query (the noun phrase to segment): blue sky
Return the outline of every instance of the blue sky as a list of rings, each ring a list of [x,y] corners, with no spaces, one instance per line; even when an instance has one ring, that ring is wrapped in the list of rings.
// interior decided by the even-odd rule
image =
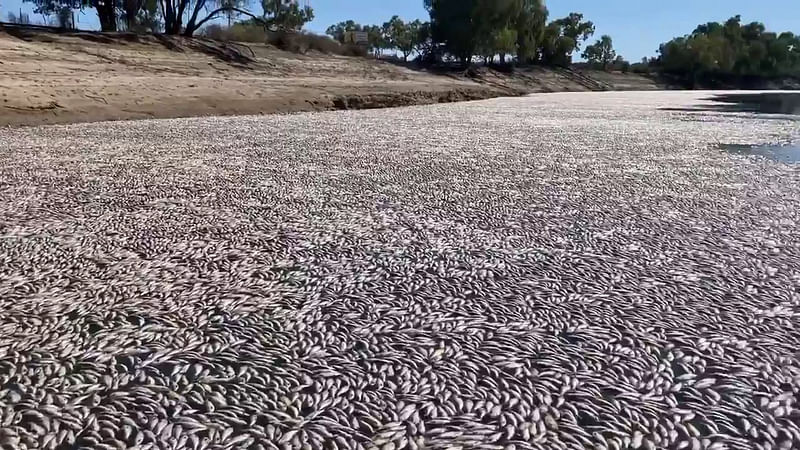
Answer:
[[[760,21],[765,23],[768,29],[775,31],[791,31],[800,34],[800,0],[672,0],[667,2],[656,0],[548,0],[547,4],[551,19],[565,16],[571,11],[583,12],[586,18],[593,21],[598,29],[595,38],[607,33],[612,37],[617,51],[628,60],[635,61],[644,56],[654,56],[660,44],[675,36],[689,33],[697,24],[712,21],[721,21],[740,13],[745,21]],[[421,0],[306,0],[314,7],[316,19],[306,27],[312,31],[323,32],[330,24],[349,19],[362,23],[382,23],[395,14],[409,20],[428,17]],[[20,0],[0,0],[0,14],[5,21],[8,10],[16,11],[21,7],[25,10],[30,10],[30,4],[22,4]],[[95,28],[97,21],[91,9],[79,18],[79,27],[84,28]]]

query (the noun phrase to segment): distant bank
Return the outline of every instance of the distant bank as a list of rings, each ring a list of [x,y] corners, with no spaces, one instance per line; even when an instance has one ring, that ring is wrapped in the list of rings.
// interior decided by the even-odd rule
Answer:
[[[265,44],[235,44],[204,39],[121,33],[56,33],[45,29],[15,28],[0,31],[0,112],[0,125],[17,126],[130,119],[278,113],[405,106],[523,95],[527,93],[617,90],[655,90],[681,87],[646,75],[595,70],[531,67],[511,71],[480,67],[468,70],[420,70],[413,66],[359,57],[347,57],[312,51],[302,54],[286,52]]]

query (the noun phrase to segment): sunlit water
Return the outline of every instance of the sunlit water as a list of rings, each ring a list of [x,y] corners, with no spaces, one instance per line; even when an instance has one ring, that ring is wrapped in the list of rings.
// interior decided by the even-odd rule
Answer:
[[[789,145],[750,145],[728,144],[720,146],[725,151],[733,154],[744,155],[750,155],[761,156],[773,161],[788,163],[800,163],[800,144],[796,144]]]

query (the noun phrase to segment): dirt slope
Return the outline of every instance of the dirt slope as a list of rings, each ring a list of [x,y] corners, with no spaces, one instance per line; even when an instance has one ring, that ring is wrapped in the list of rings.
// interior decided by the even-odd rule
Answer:
[[[571,71],[538,68],[522,70],[510,75],[483,69],[471,77],[460,74],[435,74],[370,59],[336,56],[313,53],[302,55],[281,51],[271,46],[258,44],[245,46],[205,40],[122,34],[76,33],[61,34],[38,30],[8,29],[0,30],[0,125],[20,125],[124,119],[267,113],[409,105],[485,98],[526,93],[615,89],[613,79],[600,82]],[[652,81],[637,76],[637,88],[657,88]]]

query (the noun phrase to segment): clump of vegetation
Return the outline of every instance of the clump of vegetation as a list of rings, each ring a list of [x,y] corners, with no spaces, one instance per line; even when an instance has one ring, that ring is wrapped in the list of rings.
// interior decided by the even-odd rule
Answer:
[[[309,51],[317,51],[328,54],[333,54],[345,56],[367,56],[367,49],[354,45],[350,45],[342,44],[330,38],[330,37],[307,32],[293,32],[279,31],[272,33],[268,33],[268,38],[267,42],[283,50],[298,53],[305,53]]]
[[[245,0],[22,0],[35,4],[35,13],[47,16],[59,16],[62,12],[90,8],[96,9],[101,31],[118,31],[121,27],[131,31],[163,32],[169,35],[177,35],[192,36],[206,25],[221,18],[227,18],[230,25],[235,17],[246,16],[263,26],[299,30],[306,23],[314,19],[313,9],[307,6],[301,7],[296,0],[262,0],[262,13],[259,17],[247,9]]]
[[[260,24],[252,21],[233,23],[230,27],[217,24],[206,26],[200,33],[203,37],[221,41],[255,43],[266,43],[287,51],[298,53],[304,53],[312,51],[345,56],[367,56],[367,49],[360,46],[342,44],[328,36],[320,35],[304,31],[282,30],[272,31]]]
[[[363,25],[350,20],[333,25],[326,30],[326,34],[343,45],[352,44],[346,41],[349,32],[366,32],[368,40],[362,51],[368,51],[377,56],[382,56],[386,50],[395,50],[402,55],[402,59],[406,62],[413,53],[423,54],[430,43],[430,29],[429,24],[416,20],[412,22],[406,22],[398,16],[394,16],[382,25]],[[350,45],[354,48],[359,46]]]
[[[226,26],[218,24],[212,24],[205,27],[201,30],[200,35],[210,39],[222,41],[244,42],[253,43],[263,43],[267,41],[266,28],[262,25],[242,23],[235,23],[230,26]]]
[[[484,62],[506,64],[509,60],[524,64],[547,64],[570,65],[573,55],[594,32],[593,22],[584,20],[583,14],[573,13],[564,18],[547,23],[548,13],[541,0],[424,0],[430,16],[430,22],[415,21],[407,22],[396,16],[381,25],[363,25],[351,20],[336,24],[328,28],[327,34],[344,43],[348,32],[359,31],[367,33],[369,50],[379,56],[386,51],[399,53],[404,61],[416,54],[420,60],[432,62],[450,59],[468,65],[477,57],[483,58]]]
[[[678,77],[693,85],[719,81],[739,82],[759,78],[800,77],[800,37],[790,32],[779,33],[767,31],[763,23],[755,22],[743,25],[740,16],[736,16],[723,23],[711,22],[698,26],[691,34],[676,38],[660,46],[658,58],[651,63],[661,72]]]
[[[596,41],[594,44],[587,46],[582,55],[583,58],[587,60],[589,64],[603,68],[605,70],[612,66],[617,59],[616,51],[614,49],[612,39],[609,35],[603,35],[600,40]]]

